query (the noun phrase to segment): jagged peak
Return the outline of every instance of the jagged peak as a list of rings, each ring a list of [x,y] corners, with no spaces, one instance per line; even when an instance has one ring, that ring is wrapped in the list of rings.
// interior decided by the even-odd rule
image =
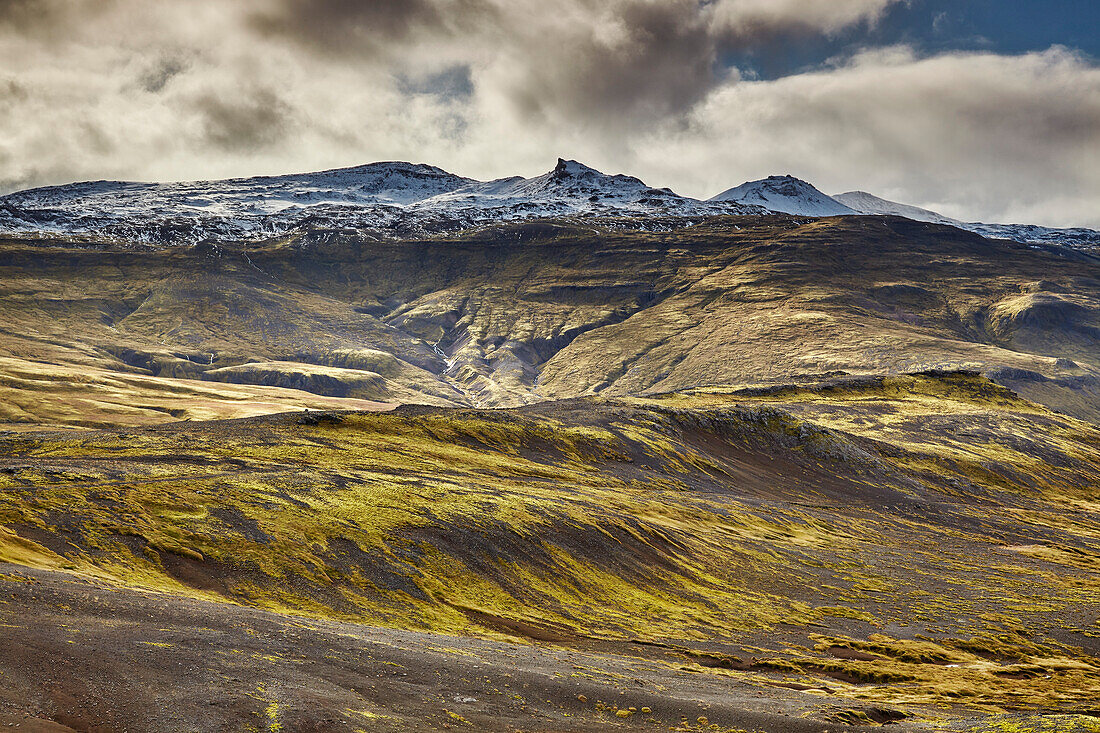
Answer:
[[[782,175],[773,175],[759,181],[751,182],[764,185],[773,184],[780,184],[797,188],[817,190],[815,186],[804,180],[788,174]]]
[[[551,173],[554,177],[559,178],[574,177],[586,175],[606,175],[599,171],[578,161],[570,159],[564,159],[559,157],[555,167]]]

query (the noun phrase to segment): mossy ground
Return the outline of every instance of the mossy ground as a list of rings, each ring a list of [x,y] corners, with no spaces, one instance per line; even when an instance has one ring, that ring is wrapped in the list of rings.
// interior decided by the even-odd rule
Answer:
[[[298,614],[401,628],[569,645],[647,643],[679,667],[765,687],[791,685],[870,704],[915,710],[1038,711],[1072,714],[1099,698],[1100,533],[1095,530],[1096,428],[1007,395],[975,375],[923,375],[831,393],[812,390],[755,396],[694,393],[633,402],[579,400],[504,411],[404,408],[392,413],[312,413],[126,431],[15,434],[4,437],[0,495],[0,558],[32,566],[68,569],[141,587]],[[968,425],[964,442],[942,425]]]

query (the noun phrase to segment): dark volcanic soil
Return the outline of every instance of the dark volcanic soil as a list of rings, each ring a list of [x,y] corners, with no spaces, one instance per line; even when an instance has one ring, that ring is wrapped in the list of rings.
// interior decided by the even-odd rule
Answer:
[[[119,588],[75,576],[4,565],[0,572],[0,726],[24,731],[109,733],[117,731],[427,731],[444,730],[513,731],[598,731],[637,728],[649,730],[735,728],[791,733],[837,730],[845,727],[822,717],[860,707],[838,700],[836,706],[823,705],[822,693],[740,683],[735,679],[699,674],[662,657],[662,650],[631,644],[612,650],[519,645],[295,618],[237,606],[208,603]],[[624,720],[609,708],[639,710]],[[918,730],[915,726],[897,725],[894,730]],[[802,717],[812,705],[815,719]]]

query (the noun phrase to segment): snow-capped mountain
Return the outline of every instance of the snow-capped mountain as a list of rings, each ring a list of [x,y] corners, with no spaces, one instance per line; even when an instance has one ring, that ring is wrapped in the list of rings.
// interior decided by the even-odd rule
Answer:
[[[974,222],[957,225],[961,228],[991,239],[1005,239],[1035,245],[1048,244],[1071,247],[1075,249],[1100,252],[1100,231],[1084,228],[1056,228],[1023,224],[988,224]]]
[[[959,226],[963,223],[930,210],[887,200],[862,191],[853,191],[831,196],[836,201],[860,214],[873,215],[891,215],[900,216],[914,220],[955,226]]]
[[[713,202],[730,202],[764,207],[770,211],[813,217],[851,215],[858,212],[823,193],[807,182],[790,176],[773,176],[763,179],[745,183],[725,191],[710,199]]]
[[[187,244],[209,239],[249,239],[305,230],[349,231],[386,236],[455,230],[496,221],[553,217],[631,217],[641,226],[664,227],[671,216],[687,220],[714,215],[757,215],[777,213],[811,217],[866,215],[892,215],[963,228],[990,237],[1036,244],[1063,244],[1084,249],[1100,249],[1100,232],[1084,229],[1055,229],[1026,225],[1003,225],[959,222],[931,211],[890,201],[859,191],[829,197],[807,182],[788,176],[775,176],[738,185],[706,201],[680,196],[666,188],[654,188],[631,176],[606,174],[575,161],[559,159],[553,170],[534,178],[512,177],[485,182],[459,176],[430,165],[391,161],[307,174],[177,183],[99,181],[33,189],[0,197],[0,234],[61,234],[160,244]]]
[[[487,182],[461,177],[429,165],[389,162],[308,174],[184,183],[142,183],[101,181],[27,190],[0,198],[0,232],[78,234],[159,243],[188,243],[204,239],[268,236],[305,228],[384,231],[404,231],[456,229],[490,221],[557,216],[633,216],[664,215],[694,217],[719,214],[765,214],[761,208],[725,202],[703,202],[651,187],[631,176],[605,174],[576,162],[561,159],[551,172],[532,178],[512,177]]]
[[[631,176],[605,174],[575,161],[559,159],[555,168],[547,173],[533,178],[511,177],[485,183],[476,182],[418,203],[416,208],[456,209],[466,206],[499,210],[537,210],[546,214],[639,213],[729,213],[729,207],[713,207],[697,200],[679,196],[668,189],[656,189]]]
[[[399,162],[381,162],[350,168],[275,177],[259,177],[208,182],[146,183],[99,181],[27,190],[3,197],[0,201],[5,206],[29,209],[63,209],[76,203],[90,210],[126,211],[138,215],[169,213],[224,216],[272,215],[288,208],[322,204],[347,205],[367,205],[382,204],[403,206],[474,182],[428,165]]]
[[[416,202],[473,183],[472,179],[460,177],[429,165],[400,162],[381,162],[356,167],[303,174],[196,182],[154,183],[99,181],[33,189],[0,198],[0,230],[19,232],[46,232],[80,234],[101,234],[150,242],[175,239],[193,240],[211,236],[246,236],[282,230],[306,211],[331,209],[368,214],[382,223],[393,218],[395,212]]]

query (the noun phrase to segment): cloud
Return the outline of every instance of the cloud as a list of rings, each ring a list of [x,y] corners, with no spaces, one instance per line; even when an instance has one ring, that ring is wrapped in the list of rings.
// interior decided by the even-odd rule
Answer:
[[[417,65],[432,61],[406,51],[431,49],[431,56],[444,65],[460,62],[479,66],[486,82],[498,85],[517,115],[556,124],[616,121],[630,125],[639,117],[678,115],[689,109],[727,76],[718,66],[719,55],[734,48],[745,49],[785,34],[815,32],[832,33],[848,25],[877,18],[885,8],[901,0],[687,0],[517,0],[278,0],[247,15],[249,25],[266,37],[295,43],[316,53],[338,57],[365,58]]]
[[[952,54],[923,58],[906,48],[868,50],[823,68],[770,81],[749,81],[719,63],[730,50],[763,50],[801,35],[832,34],[859,24],[873,24],[896,0],[417,0],[358,2],[350,0],[191,0],[187,4],[144,0],[0,0],[0,190],[97,178],[186,179],[282,173],[393,159],[429,162],[475,178],[541,173],[561,154],[696,196],[709,196],[749,178],[790,171],[832,191],[861,188],[964,218],[1099,225],[1100,83],[1096,63],[1061,48],[1024,56]]]
[[[709,8],[716,28],[750,43],[755,39],[774,35],[780,32],[805,32],[816,31],[830,34],[857,23],[873,23],[880,19],[889,6],[898,4],[900,0],[830,0],[826,2],[809,2],[805,0],[718,0]]]
[[[484,81],[497,87],[524,121],[558,125],[615,124],[626,129],[651,124],[654,119],[686,112],[720,81],[717,66],[718,44],[696,0],[668,0],[664,2],[627,0],[602,3],[573,2],[572,12],[558,17],[545,12],[543,22],[527,26],[519,16],[509,19],[522,40],[504,51],[500,59],[483,70]]]
[[[694,114],[692,134],[678,139],[680,156],[689,155],[701,167],[718,160],[750,177],[785,171],[810,179],[829,192],[861,188],[938,209],[953,216],[1001,221],[1025,218],[1057,224],[1100,224],[1100,70],[1087,59],[1061,48],[1014,57],[979,52],[919,58],[906,48],[866,52],[837,68],[766,82],[747,82],[718,89]],[[728,179],[713,174],[708,185],[719,189]]]
[[[188,64],[181,58],[173,56],[166,56],[154,60],[148,68],[147,72],[141,77],[139,81],[141,88],[150,93],[158,93],[164,90],[172,79],[185,71]]]
[[[475,33],[479,27],[493,23],[496,7],[487,0],[274,0],[252,8],[245,16],[246,24],[264,36],[285,39],[302,44],[317,52],[333,55],[381,55],[414,40],[425,41],[443,37]]]
[[[202,136],[216,151],[239,152],[262,150],[284,141],[292,126],[292,109],[271,88],[257,88],[224,96],[208,93],[195,98],[189,106],[202,118]]]

